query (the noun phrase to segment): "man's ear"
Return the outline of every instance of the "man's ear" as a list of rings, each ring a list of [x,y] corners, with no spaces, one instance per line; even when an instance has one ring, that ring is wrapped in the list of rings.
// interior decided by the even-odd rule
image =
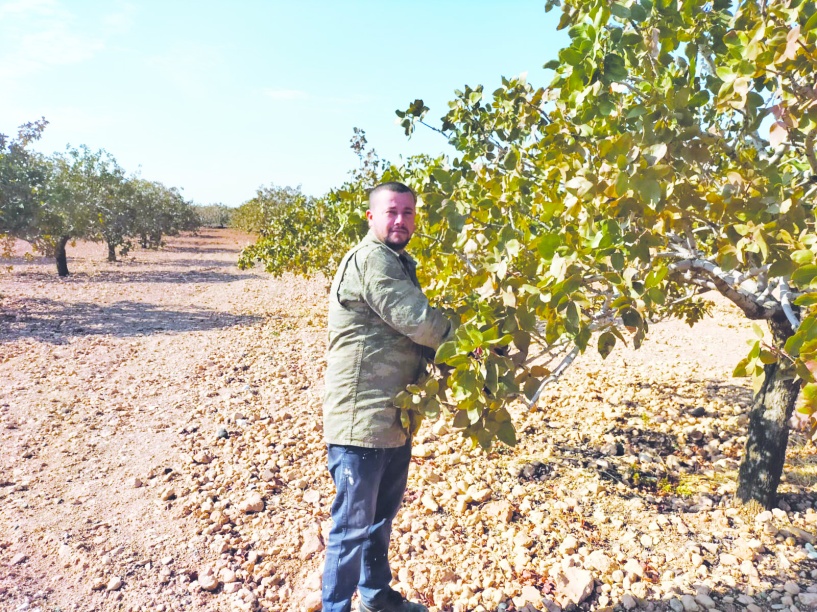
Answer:
[[[370,222],[373,218],[373,215],[371,210],[367,210],[366,213],[366,217]]]

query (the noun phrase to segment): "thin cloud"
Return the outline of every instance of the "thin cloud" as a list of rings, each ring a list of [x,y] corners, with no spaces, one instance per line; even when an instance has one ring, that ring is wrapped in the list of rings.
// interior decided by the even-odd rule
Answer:
[[[105,46],[103,39],[91,37],[74,27],[76,20],[64,5],[55,0],[16,0],[0,5],[0,39],[4,40],[0,48],[0,86],[11,87],[15,81],[52,67],[74,64],[88,60],[102,50]]]
[[[138,11],[137,7],[132,2],[117,2],[118,10],[106,15],[102,17],[102,22],[106,29],[114,32],[118,32],[126,30],[130,28]]]
[[[0,5],[0,17],[11,15],[31,14],[52,15],[59,13],[60,11],[59,3],[55,0],[13,0]]]

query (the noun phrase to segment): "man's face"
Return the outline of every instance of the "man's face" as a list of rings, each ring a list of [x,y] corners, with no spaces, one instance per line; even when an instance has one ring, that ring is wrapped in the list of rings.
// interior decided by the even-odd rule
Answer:
[[[395,251],[402,251],[409,241],[415,230],[415,202],[412,193],[401,193],[384,190],[380,190],[373,195],[370,202],[370,208],[366,213],[370,228],[377,238]]]

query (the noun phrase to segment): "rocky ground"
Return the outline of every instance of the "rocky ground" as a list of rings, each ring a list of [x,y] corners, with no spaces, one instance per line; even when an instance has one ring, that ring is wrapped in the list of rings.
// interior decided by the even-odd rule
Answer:
[[[325,340],[325,286],[323,280],[273,279],[260,271],[238,271],[234,264],[245,235],[211,229],[198,235],[172,238],[161,252],[136,250],[118,263],[107,264],[103,245],[81,244],[69,249],[70,278],[58,279],[52,262],[18,252],[0,282],[0,610],[315,610],[333,486],[326,470],[320,416]],[[605,362],[592,353],[582,356],[559,383],[547,389],[536,412],[515,408],[520,440],[518,447],[470,452],[444,423],[424,424],[417,441],[405,504],[395,523],[392,554],[397,588],[436,611],[506,610],[817,610],[817,458],[800,433],[792,436],[779,508],[749,520],[731,505],[736,467],[742,453],[750,389],[730,372],[745,351],[752,330],[725,304],[716,301],[715,315],[691,330],[676,321],[655,325],[641,351],[619,347]]]

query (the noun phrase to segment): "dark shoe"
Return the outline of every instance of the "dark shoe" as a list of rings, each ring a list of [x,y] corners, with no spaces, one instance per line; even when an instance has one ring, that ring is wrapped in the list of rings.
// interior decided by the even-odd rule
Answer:
[[[361,601],[359,605],[359,612],[428,612],[428,608],[421,604],[407,601],[399,592],[390,589],[388,593],[378,601],[367,605]]]

